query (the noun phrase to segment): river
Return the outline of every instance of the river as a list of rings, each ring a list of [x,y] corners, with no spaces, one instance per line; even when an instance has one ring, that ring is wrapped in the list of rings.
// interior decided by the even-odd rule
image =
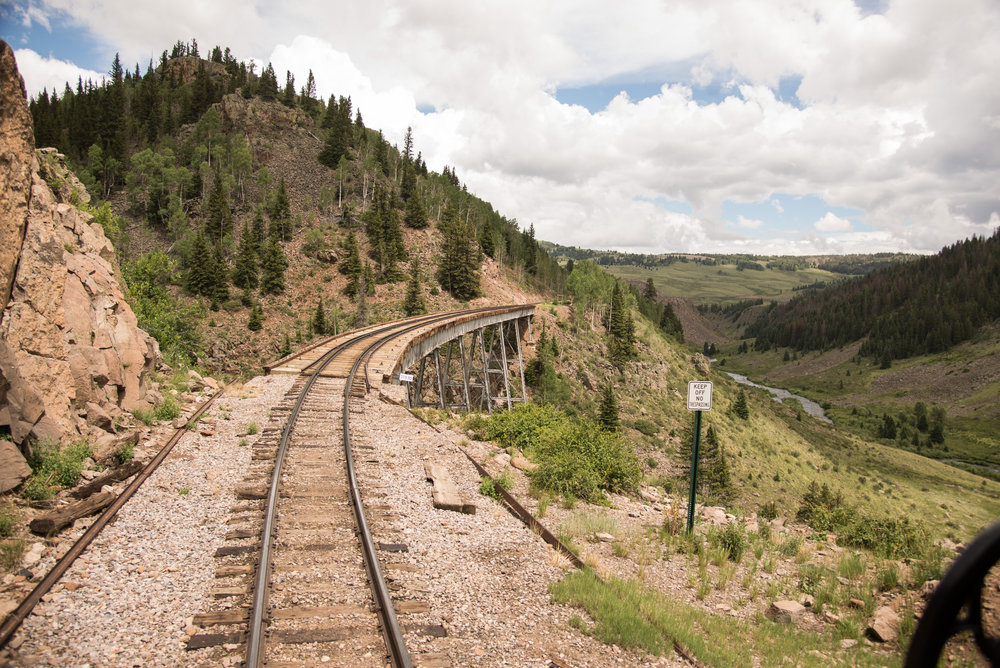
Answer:
[[[737,383],[753,387],[762,388],[770,392],[778,402],[782,402],[786,399],[794,399],[800,402],[804,411],[809,414],[819,419],[828,423],[832,423],[832,420],[827,417],[823,408],[817,403],[811,400],[801,396],[793,394],[785,389],[769,387],[749,380],[746,376],[739,374],[726,372],[730,377],[734,379]]]

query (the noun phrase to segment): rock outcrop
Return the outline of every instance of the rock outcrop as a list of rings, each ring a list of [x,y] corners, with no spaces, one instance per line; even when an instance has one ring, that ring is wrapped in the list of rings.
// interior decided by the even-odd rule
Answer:
[[[24,237],[31,183],[30,161],[25,159],[35,149],[30,115],[25,101],[26,94],[23,82],[17,70],[13,52],[7,43],[0,41],[0,305],[6,305],[10,297],[17,261]]]
[[[113,248],[99,224],[76,206],[90,199],[66,166],[62,156],[51,149],[32,150],[32,131],[24,91],[15,69],[13,78],[5,71],[0,82],[4,134],[0,139],[0,154],[5,157],[7,170],[30,175],[29,203],[23,209],[9,208],[0,211],[0,229],[24,229],[9,299],[0,315],[0,425],[8,426],[16,444],[32,439],[51,439],[65,442],[86,436],[100,443],[113,440],[114,419],[123,412],[148,407],[149,376],[161,359],[156,342],[138,327],[135,315],[125,301]],[[1,200],[11,189],[3,182]],[[26,136],[30,142],[8,140]]]

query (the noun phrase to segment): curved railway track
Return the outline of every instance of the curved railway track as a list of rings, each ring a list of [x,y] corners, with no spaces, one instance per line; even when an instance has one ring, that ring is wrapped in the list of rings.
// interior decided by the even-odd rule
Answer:
[[[311,663],[334,654],[340,664],[412,666],[368,525],[356,475],[350,425],[352,402],[363,398],[368,386],[366,361],[377,350],[404,333],[456,317],[456,313],[415,318],[371,329],[334,343],[330,340],[310,349],[322,353],[303,369],[303,375],[286,397],[289,407],[270,473],[246,639],[246,665],[251,667],[289,663]],[[329,583],[353,583],[366,579],[371,589],[366,593],[341,586],[331,587]],[[487,312],[494,309],[475,309],[463,314]],[[392,552],[394,544],[388,543],[379,546]],[[340,407],[339,424],[333,407]],[[355,531],[356,542],[346,535]]]

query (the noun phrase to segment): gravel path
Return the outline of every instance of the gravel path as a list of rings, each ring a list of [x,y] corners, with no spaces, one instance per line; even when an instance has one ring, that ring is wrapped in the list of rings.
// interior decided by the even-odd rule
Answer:
[[[213,551],[222,544],[234,486],[242,480],[250,460],[250,447],[239,444],[254,439],[245,435],[248,424],[265,425],[270,407],[278,402],[295,378],[291,376],[258,377],[246,384],[228,388],[196,429],[184,436],[161,466],[36,608],[12,641],[12,665],[95,666],[177,666],[190,664],[184,649],[192,615],[207,608],[214,571]],[[72,538],[84,530],[77,526]]]

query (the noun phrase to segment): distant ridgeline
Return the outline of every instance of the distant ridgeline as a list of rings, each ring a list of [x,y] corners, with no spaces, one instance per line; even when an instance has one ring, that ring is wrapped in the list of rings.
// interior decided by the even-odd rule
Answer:
[[[972,337],[978,329],[1000,317],[1000,234],[999,230],[990,237],[974,237],[945,248],[940,253],[877,270],[863,277],[843,282],[817,293],[799,296],[782,305],[771,305],[744,333],[744,337],[756,337],[755,348],[761,350],[777,347],[791,347],[801,350],[823,350],[867,338],[860,354],[890,360],[943,351]]]
[[[817,268],[845,275],[859,275],[916,258],[912,255],[899,253],[883,253],[825,256],[768,256],[745,254],[690,254],[678,253],[644,254],[630,253],[612,250],[594,250],[545,242],[539,244],[552,256],[559,259],[591,260],[603,266],[624,265],[652,268],[666,266],[679,262],[693,262],[708,266],[733,265],[742,270],[758,270],[771,269],[783,271],[796,271],[809,268]]]

